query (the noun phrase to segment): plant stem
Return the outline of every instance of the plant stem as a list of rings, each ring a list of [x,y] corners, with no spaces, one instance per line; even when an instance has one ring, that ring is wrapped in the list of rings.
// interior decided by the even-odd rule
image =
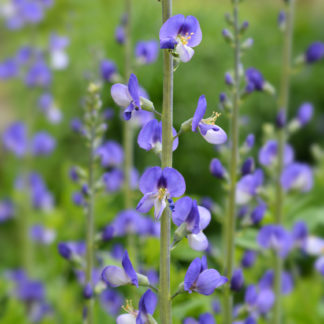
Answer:
[[[232,143],[230,158],[230,179],[229,196],[227,210],[225,229],[225,270],[226,276],[230,279],[232,276],[234,265],[235,230],[236,206],[235,198],[236,194],[237,173],[239,154],[239,126],[238,122],[239,116],[240,77],[239,73],[240,57],[239,25],[238,16],[238,0],[233,0],[233,7],[234,29],[234,83],[235,81],[233,92],[233,109],[230,123]],[[233,299],[229,285],[226,286],[224,298],[224,324],[232,324]]]
[[[168,51],[164,50],[163,53],[163,98],[162,121],[162,168],[168,167],[172,167],[172,150],[173,136],[172,132],[173,116],[173,60],[172,56]],[[169,208],[166,208],[163,213],[161,219],[160,255],[160,294],[159,298],[160,304],[160,318],[161,324],[168,324],[172,323],[172,317],[170,291],[170,219],[171,217]],[[172,5],[172,0],[162,0],[162,19],[163,23],[171,17]]]
[[[94,189],[94,154],[95,146],[94,148],[95,136],[95,127],[96,126],[92,125],[91,130],[91,134],[89,144],[90,144],[89,157],[89,166],[88,187],[89,193],[87,209],[86,222],[86,277],[86,284],[92,284],[92,274],[94,258]],[[90,324],[94,323],[93,315],[94,299],[92,298],[87,301],[87,310],[86,323]]]
[[[293,41],[294,15],[294,4],[295,0],[290,0],[288,6],[286,17],[286,27],[284,35],[282,66],[281,86],[278,107],[279,111],[282,111],[286,117],[288,111],[290,84],[291,61]],[[277,169],[275,207],[275,222],[282,225],[283,217],[284,193],[280,182],[280,178],[284,165],[284,150],[286,143],[286,130],[284,126],[278,133],[278,164]],[[274,308],[273,323],[276,324],[281,324],[281,293],[282,261],[278,254],[275,257],[275,279],[274,288],[276,296]]]

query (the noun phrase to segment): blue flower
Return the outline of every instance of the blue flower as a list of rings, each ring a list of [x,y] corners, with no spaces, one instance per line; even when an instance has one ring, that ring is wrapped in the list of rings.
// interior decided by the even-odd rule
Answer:
[[[41,87],[47,87],[51,84],[52,80],[52,75],[51,71],[47,65],[43,60],[37,60],[29,69],[25,77],[25,82],[27,86],[32,87],[38,86]]]
[[[257,254],[255,251],[251,250],[246,250],[243,255],[242,260],[241,258],[241,263],[242,267],[247,268],[248,268],[252,267],[255,262]]]
[[[134,286],[138,287],[138,280],[137,275],[129,258],[127,251],[125,250],[122,261],[122,268],[121,268],[117,266],[108,266],[103,269],[101,276],[103,281],[107,284],[112,287],[116,287],[129,284],[136,285]]]
[[[103,80],[108,82],[112,82],[116,79],[117,73],[117,69],[116,65],[113,61],[105,59],[106,60],[102,60],[100,66],[100,70],[101,76]]]
[[[181,13],[168,19],[162,26],[160,30],[159,36],[160,40],[160,49],[171,49],[176,56],[179,56],[180,60],[184,62],[188,62],[192,57],[194,53],[193,47],[199,45],[202,39],[202,34],[198,20],[195,17],[191,16],[184,17]]]
[[[13,124],[9,125],[5,131],[4,132],[2,138],[4,146],[6,149],[12,152],[18,157],[22,157],[26,154],[28,147],[27,130],[25,124],[22,122],[14,122]]]
[[[138,85],[138,80],[135,74],[131,74],[127,86],[119,83],[115,84],[111,87],[111,95],[116,104],[125,109],[124,110],[124,119],[128,121],[131,117],[133,111],[141,109],[140,90],[139,83]]]
[[[310,166],[306,164],[302,163],[292,163],[284,168],[280,180],[281,184],[285,191],[296,190],[303,192],[307,192],[311,190],[313,186],[313,172]]]
[[[140,179],[139,186],[140,191],[144,194],[143,198],[141,199],[136,208],[139,211],[145,213],[149,211],[154,205],[154,214],[156,219],[159,219],[161,216],[163,211],[167,205],[167,200],[174,197],[179,197],[184,194],[186,188],[184,179],[182,175],[176,170],[172,168],[167,167],[163,169],[159,167],[153,167],[146,170]]]
[[[147,123],[141,130],[138,136],[138,137],[137,141],[139,146],[143,149],[147,151],[149,151],[153,149],[156,153],[160,153],[162,150],[162,122],[155,119],[153,119]],[[179,140],[177,137],[173,142],[173,152],[178,146]],[[176,136],[177,134],[176,130],[173,127],[173,136]]]
[[[306,102],[302,104],[298,110],[296,118],[300,125],[300,126],[304,126],[305,125],[310,121],[313,116],[313,114],[314,108],[312,104],[308,102]]]
[[[311,44],[307,49],[305,53],[305,61],[310,64],[313,63],[314,63],[320,60],[324,57],[324,43],[319,41]]]
[[[113,168],[113,169],[109,171],[104,173],[102,177],[102,180],[105,186],[106,191],[109,192],[116,192],[120,190],[123,184],[124,178],[124,176],[123,171],[117,168]]]
[[[263,76],[260,71],[252,67],[251,67],[247,69],[246,68],[245,74],[247,83],[246,90],[248,92],[259,91],[263,91],[264,89],[265,81]]]
[[[15,209],[14,211],[14,206],[12,201],[8,199],[2,199],[4,200],[0,200],[0,223],[12,218],[14,215]]]
[[[192,131],[196,132],[198,128],[201,134],[208,143],[215,144],[222,144],[226,142],[227,136],[223,129],[216,125],[215,126],[216,119],[220,116],[216,113],[211,117],[203,120],[206,110],[207,106],[207,102],[205,97],[203,94],[199,99],[195,113],[192,120]]]
[[[157,41],[153,40],[149,40],[151,41],[140,41],[136,44],[135,53],[136,59],[139,64],[149,64],[153,63],[157,60],[158,52],[158,45]]]
[[[101,145],[96,151],[96,154],[100,157],[102,166],[105,167],[114,167],[119,166],[123,163],[124,155],[123,150],[120,144],[115,141],[110,140]]]
[[[68,260],[72,260],[75,257],[81,257],[85,255],[86,251],[86,246],[84,241],[80,241],[76,242],[60,242],[58,245],[58,251],[60,255],[64,258]]]
[[[240,268],[233,270],[233,273],[230,284],[230,287],[232,291],[236,291],[236,292],[241,290],[244,284],[244,279],[243,272],[241,268]]]
[[[183,324],[216,324],[215,320],[212,314],[208,313],[204,313],[199,316],[198,320],[195,319],[191,317],[188,317],[184,319]]]
[[[47,133],[45,132],[40,132],[36,134],[35,134],[32,140],[31,147],[32,145],[32,153],[37,156],[38,155],[47,155],[51,154],[54,149],[55,149],[56,143],[55,139]]]
[[[43,226],[39,224],[35,224],[37,225],[33,225],[30,230],[30,236],[33,241],[43,244],[47,245],[52,243],[54,240],[56,236],[56,234],[54,230],[46,228]]]
[[[15,77],[18,76],[19,72],[19,68],[17,63],[15,59],[11,58],[9,58],[4,61],[0,63],[0,80],[7,80]]]
[[[216,158],[213,158],[210,163],[209,170],[210,168],[210,173],[215,177],[221,179],[222,179],[225,177],[226,173],[226,171],[223,166],[220,160]]]
[[[184,290],[190,292],[194,291],[204,295],[211,295],[215,289],[225,284],[229,280],[225,277],[220,275],[218,271],[214,269],[207,269],[207,260],[205,256],[203,256],[202,259],[196,257],[189,266],[184,279]]]

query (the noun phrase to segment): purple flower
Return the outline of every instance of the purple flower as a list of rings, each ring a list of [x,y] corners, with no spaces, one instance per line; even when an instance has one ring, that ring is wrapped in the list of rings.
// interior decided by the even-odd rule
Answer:
[[[282,109],[281,108],[277,114],[276,119],[276,125],[279,129],[285,127],[287,119],[286,115],[286,111]]]
[[[86,299],[91,299],[93,296],[93,289],[90,283],[88,283],[84,286],[83,291],[83,297]]]
[[[261,200],[260,200],[258,205],[254,208],[251,214],[251,219],[254,225],[255,224],[259,224],[262,220],[267,210],[267,206],[265,202]]]
[[[113,61],[109,60],[105,59],[107,60],[102,60],[100,66],[100,70],[101,76],[103,80],[109,82],[113,82],[116,78],[117,73],[117,69],[116,65]]]
[[[77,206],[85,206],[86,202],[84,196],[81,191],[77,191],[72,194],[72,199],[73,203]]]
[[[246,137],[245,144],[249,150],[250,149],[254,146],[255,141],[255,137],[254,134],[250,133],[252,134],[250,134]]]
[[[4,132],[2,138],[4,146],[6,149],[12,152],[18,157],[22,157],[26,154],[28,145],[27,132],[26,125],[22,122],[14,122],[14,123],[8,126]]]
[[[212,314],[208,313],[204,313],[200,315],[198,321],[195,319],[191,317],[185,318],[183,322],[183,324],[216,324],[215,320]]]
[[[159,36],[160,40],[160,49],[172,49],[175,55],[179,56],[180,60],[184,62],[188,62],[192,57],[194,53],[193,47],[199,45],[202,39],[202,34],[198,20],[195,17],[191,16],[184,17],[181,13],[168,19],[162,26],[160,30]]]
[[[296,118],[300,125],[303,126],[307,124],[311,119],[313,115],[314,108],[312,104],[308,102],[304,102],[300,107],[297,113],[297,114]]]
[[[37,86],[42,87],[47,87],[51,84],[52,80],[52,76],[51,72],[49,68],[44,61],[40,60],[39,60],[32,65],[27,72],[25,79],[26,86],[33,87]]]
[[[124,155],[123,150],[119,143],[118,143],[114,141],[108,141],[103,144],[97,149],[96,154],[100,157],[102,166],[105,167],[112,167],[119,166],[123,163]]]
[[[56,234],[54,230],[46,228],[39,224],[35,224],[37,225],[33,225],[30,230],[30,236],[33,241],[43,244],[47,245],[53,242],[55,238]]]
[[[81,241],[77,242],[60,242],[58,245],[58,251],[61,256],[66,259],[69,260],[73,259],[75,257],[81,257],[85,255],[86,251],[86,247],[85,242]]]
[[[126,38],[125,34],[125,30],[124,26],[120,25],[116,27],[115,34],[115,40],[120,44],[124,44],[125,42],[125,38]]]
[[[255,165],[253,157],[250,157],[246,159],[243,163],[242,168],[241,166],[241,171],[242,175],[246,175],[252,173],[254,170]]]
[[[50,155],[55,148],[56,144],[56,142],[54,138],[47,133],[45,132],[40,132],[36,134],[35,134],[32,140],[32,153],[37,156],[38,155]]]
[[[307,164],[299,163],[292,163],[284,168],[280,180],[281,184],[285,191],[296,190],[303,192],[307,192],[311,190],[313,186],[313,172],[311,168]]]
[[[260,71],[252,67],[249,67],[245,72],[246,79],[247,83],[246,90],[248,93],[255,91],[263,91],[265,83],[264,77],[263,76]]]
[[[114,234],[114,230],[115,231],[113,226],[111,225],[107,225],[107,227],[106,225],[102,231],[101,235],[101,239],[104,241],[109,241],[113,238]]]
[[[141,109],[140,90],[139,83],[138,85],[138,80],[135,74],[131,74],[128,82],[128,86],[120,83],[114,84],[111,88],[111,95],[116,104],[125,109],[124,110],[124,119],[128,121],[131,117],[133,111]]]
[[[294,285],[293,279],[290,273],[285,271],[282,272],[281,281],[281,290],[282,294],[286,295],[291,293],[293,289]],[[273,289],[274,283],[274,271],[272,270],[267,270],[259,282],[259,287],[261,290],[266,289]]]
[[[246,250],[243,255],[241,262],[242,267],[247,268],[248,268],[252,267],[255,262],[255,261],[257,254],[255,251],[251,250]]]
[[[143,198],[141,199],[136,208],[139,211],[145,213],[149,211],[154,205],[154,214],[156,219],[159,219],[161,216],[163,211],[167,205],[167,200],[175,197],[179,197],[184,194],[186,188],[184,179],[182,175],[176,170],[172,168],[167,167],[163,169],[159,167],[153,167],[146,170],[140,179],[139,186],[140,191],[144,194]]]
[[[150,64],[155,62],[157,58],[159,49],[157,41],[153,40],[149,40],[151,41],[140,41],[136,44],[135,53],[138,63],[143,64]]]
[[[197,131],[197,127],[201,134],[208,143],[215,144],[222,144],[226,142],[227,136],[223,129],[216,125],[214,125],[219,115],[215,113],[212,117],[203,120],[206,110],[207,106],[207,102],[205,96],[203,95],[199,97],[198,103],[192,122],[192,131]]]
[[[198,251],[202,251],[208,249],[208,240],[203,231],[208,225],[210,223],[211,217],[209,210],[202,206],[198,206],[196,200],[192,200],[190,197],[186,196],[181,198],[176,202],[174,211],[172,214],[172,219],[175,225],[180,226],[185,223],[186,227],[186,232],[188,240],[189,246],[193,249]]]
[[[155,293],[153,293],[149,288],[142,296],[139,302],[139,309],[136,321],[137,324],[145,324],[149,322],[148,319],[148,315],[153,315],[156,307],[157,305],[157,297]]]
[[[305,61],[310,64],[313,63],[314,63],[320,60],[324,57],[324,43],[319,41],[311,44],[307,49],[305,53]]]
[[[286,257],[292,247],[293,242],[292,237],[282,226],[278,225],[267,225],[262,227],[258,235],[257,239],[258,243],[262,248],[267,249],[272,249],[276,251],[282,258]]]
[[[65,49],[69,44],[69,40],[67,37],[58,35],[53,33],[50,37],[49,46],[51,65],[52,68],[58,70],[62,70],[66,68],[68,66],[69,62],[69,58],[66,52],[65,53]]]
[[[262,186],[263,182],[263,173],[261,169],[257,169],[253,174],[249,174],[244,176],[238,181],[236,189],[236,203],[240,205],[243,205],[249,202],[253,197],[257,195],[259,187]]]
[[[115,168],[110,171],[103,174],[102,179],[103,182],[105,186],[107,192],[116,192],[120,190],[123,184],[124,179],[124,175],[122,170]]]
[[[324,256],[323,256],[319,258],[318,258],[315,263],[315,268],[323,277],[324,275]]]
[[[122,268],[115,266],[108,266],[103,269],[101,276],[102,280],[107,284],[112,287],[116,287],[129,284],[136,285],[134,286],[138,287],[138,280],[137,275],[129,258],[127,251],[125,250],[122,261]]]
[[[303,221],[297,221],[294,225],[292,230],[292,234],[294,241],[295,245],[304,248],[305,245],[308,237],[308,229],[307,224]]]
[[[138,136],[138,137],[137,141],[139,146],[143,149],[147,151],[149,151],[153,149],[156,153],[160,153],[162,150],[162,122],[155,119],[153,119],[147,123],[141,130]],[[173,152],[178,146],[179,140],[177,137],[173,142]],[[176,136],[177,134],[176,130],[173,127],[173,136]]]
[[[54,199],[52,195],[48,190],[45,183],[40,174],[39,174],[35,172],[30,174],[29,179],[29,184],[31,192],[32,204],[35,209],[39,209],[45,211],[49,211],[53,209],[54,201]]]
[[[205,256],[203,256],[202,259],[196,257],[189,266],[184,279],[184,290],[190,292],[194,291],[204,295],[211,295],[215,289],[225,284],[229,280],[225,277],[220,275],[218,271],[214,269],[207,269],[207,260]]]
[[[276,140],[270,140],[260,149],[259,154],[259,161],[262,165],[267,166],[274,165],[272,164],[276,163],[278,152],[278,144]],[[294,158],[294,152],[292,147],[288,144],[286,144],[284,151],[284,164],[287,165],[293,162]]]
[[[38,105],[50,123],[54,124],[58,124],[62,119],[62,112],[56,106],[54,102],[53,96],[48,92],[46,92],[40,96],[38,100]]]
[[[213,158],[210,163],[209,169],[211,174],[215,177],[221,179],[222,179],[225,177],[226,171],[223,166],[220,160],[216,158]]]
[[[255,285],[251,285],[247,287],[245,294],[245,302],[247,305],[250,312],[260,314],[265,314],[269,312],[273,305],[275,300],[275,296],[272,290],[270,289],[258,289]]]
[[[230,284],[230,287],[232,291],[236,291],[236,292],[241,290],[244,284],[244,279],[243,272],[241,268],[240,268],[233,270],[233,273]]]
[[[323,254],[324,250],[324,240],[321,238],[313,236],[308,236],[306,240],[305,246],[304,248],[306,253],[310,255],[317,256]]]
[[[0,223],[12,218],[14,215],[14,206],[11,200],[7,199],[4,199],[0,201]]]
[[[109,314],[114,315],[112,316],[117,316],[121,307],[123,303],[123,298],[117,291],[110,289],[105,289],[100,295],[100,303],[103,309]]]
[[[7,80],[15,77],[18,76],[19,72],[19,68],[15,59],[10,58],[0,63],[0,80]]]
[[[285,10],[284,12],[283,10],[279,12],[278,17],[278,25],[280,29],[286,28],[285,27],[286,21],[286,15]]]
[[[43,285],[40,281],[30,280],[26,278],[25,280],[19,281],[17,282],[17,286],[15,291],[15,295],[16,295],[18,299],[27,302],[38,301],[42,301],[45,297],[45,290]]]

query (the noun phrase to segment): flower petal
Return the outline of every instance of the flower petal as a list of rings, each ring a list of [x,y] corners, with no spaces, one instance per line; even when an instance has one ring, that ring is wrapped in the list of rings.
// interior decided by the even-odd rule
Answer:
[[[197,279],[200,273],[201,269],[201,259],[199,258],[195,258],[191,263],[189,266],[184,279],[184,290],[190,292],[191,292],[191,288]]]
[[[199,125],[199,129],[202,135],[207,142],[211,144],[222,144],[226,142],[227,140],[227,136],[224,130],[218,126],[214,125],[207,125],[201,122]]]
[[[187,237],[189,246],[194,250],[199,251],[203,251],[207,249],[208,247],[208,240],[205,234],[202,231],[197,234],[189,234]]]
[[[177,170],[172,168],[167,167],[163,169],[163,176],[166,182],[166,188],[167,188],[170,195],[170,197],[178,197],[184,194],[184,193],[186,189],[185,181],[182,175]]]
[[[162,169],[159,167],[151,167],[146,170],[141,177],[139,183],[139,188],[140,190],[143,194],[151,192],[155,192],[159,191],[157,186],[160,178],[161,178],[162,174]]]
[[[195,291],[201,294],[206,295],[211,295],[214,291],[217,288],[221,286],[227,282],[229,280],[225,277],[220,275],[218,271],[214,269],[207,269],[202,272],[199,276],[196,282],[196,286]]]
[[[138,136],[137,142],[140,147],[147,151],[151,150],[154,146],[157,141],[162,142],[162,130],[160,133],[160,129],[158,120],[154,119],[152,119],[152,120],[145,124],[143,128],[141,130]]]
[[[202,39],[202,34],[199,22],[198,21],[196,17],[188,15],[185,19],[185,21],[181,29],[181,34],[186,34],[187,32],[190,37],[189,39],[188,37],[188,46],[193,47],[199,45]]]
[[[175,52],[179,55],[181,61],[186,63],[186,62],[190,61],[194,53],[194,50],[190,47],[186,45],[183,45],[181,42],[177,44],[175,48]]]
[[[154,193],[150,192],[151,193],[146,193],[139,202],[136,208],[136,210],[137,210],[142,213],[146,213],[150,211],[154,204],[154,200],[156,199],[156,195],[158,194]]]
[[[128,90],[136,106],[136,107],[140,108],[141,104],[140,106],[139,86],[138,80],[136,76],[136,75],[132,73],[130,76],[128,83]]]
[[[132,314],[130,314],[126,313],[128,314],[123,314],[118,316],[116,320],[116,324],[136,324],[136,317]]]
[[[157,198],[154,201],[154,215],[156,220],[159,220],[162,215],[163,212],[166,207],[166,198],[161,199]]]
[[[128,284],[130,283],[130,279],[124,270],[119,267],[115,266],[107,266],[103,271],[101,276],[103,281],[112,287],[116,287]]]
[[[159,34],[160,42],[162,41],[160,40],[172,39],[176,39],[176,37],[177,37],[181,27],[185,20],[185,19],[184,15],[180,14],[171,17],[165,22],[164,23],[161,28]]]
[[[196,131],[200,121],[201,121],[205,114],[207,106],[207,102],[205,96],[206,95],[201,95],[198,100],[198,102],[196,110],[193,117],[192,124],[192,131]]]
[[[122,265],[125,272],[128,276],[130,279],[131,283],[137,287],[138,287],[138,280],[137,275],[129,258],[128,254],[129,253],[125,250],[122,261]]]
[[[156,294],[149,289],[148,289],[142,296],[139,302],[139,311],[140,311],[146,314],[149,314],[153,315],[157,305],[157,298]]]
[[[115,84],[111,87],[111,95],[115,103],[120,106],[125,108],[128,107],[132,99],[129,93],[127,86],[119,83]]]
[[[211,215],[210,211],[206,208],[202,206],[198,206],[198,210],[200,218],[200,229],[203,230],[208,226],[211,220]]]
[[[189,214],[192,207],[192,200],[190,197],[186,196],[181,198],[176,202],[174,211],[172,214],[172,219],[174,223],[176,226],[180,226],[187,218]]]

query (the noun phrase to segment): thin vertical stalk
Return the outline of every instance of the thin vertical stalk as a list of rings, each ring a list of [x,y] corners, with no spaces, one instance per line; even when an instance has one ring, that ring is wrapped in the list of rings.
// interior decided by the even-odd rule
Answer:
[[[240,47],[239,32],[238,9],[238,0],[233,0],[234,37],[234,77],[233,100],[233,109],[230,124],[232,143],[230,157],[230,180],[229,195],[226,218],[225,221],[225,272],[227,277],[231,278],[233,273],[234,263],[235,233],[236,203],[235,199],[237,179],[237,174],[239,155],[239,126],[238,121],[239,117],[240,83],[240,77],[239,73],[240,63]],[[226,287],[224,297],[224,324],[232,324],[233,298],[229,286]]]
[[[172,149],[173,137],[172,133],[173,115],[173,59],[170,53],[166,49],[163,53],[163,100],[162,123],[162,168],[168,167],[172,167]],[[166,208],[163,213],[161,219],[160,253],[160,294],[159,298],[160,304],[160,316],[161,324],[168,324],[172,323],[172,315],[170,293],[170,219],[171,217],[169,208]],[[162,0],[162,19],[163,23],[171,17],[172,5],[172,0]]]
[[[294,17],[294,10],[295,0],[290,0],[288,6],[286,17],[286,27],[284,35],[281,83],[278,105],[278,109],[286,116],[288,111],[289,101],[290,82],[291,64],[293,41]],[[280,182],[280,178],[284,164],[284,148],[286,144],[286,130],[284,126],[278,133],[278,164],[277,169],[275,207],[275,222],[282,225],[283,219],[284,193]],[[274,308],[273,324],[281,324],[282,309],[281,311],[281,288],[282,266],[282,260],[277,254],[275,257],[275,290],[276,298]]]
[[[88,187],[89,192],[88,203],[86,213],[87,213],[86,218],[86,284],[92,284],[92,274],[94,258],[94,189],[94,155],[95,131],[95,127],[93,124],[91,127],[89,145],[90,143],[89,154],[89,164]],[[94,301],[91,297],[87,302],[86,324],[94,324],[94,315],[93,311]]]

